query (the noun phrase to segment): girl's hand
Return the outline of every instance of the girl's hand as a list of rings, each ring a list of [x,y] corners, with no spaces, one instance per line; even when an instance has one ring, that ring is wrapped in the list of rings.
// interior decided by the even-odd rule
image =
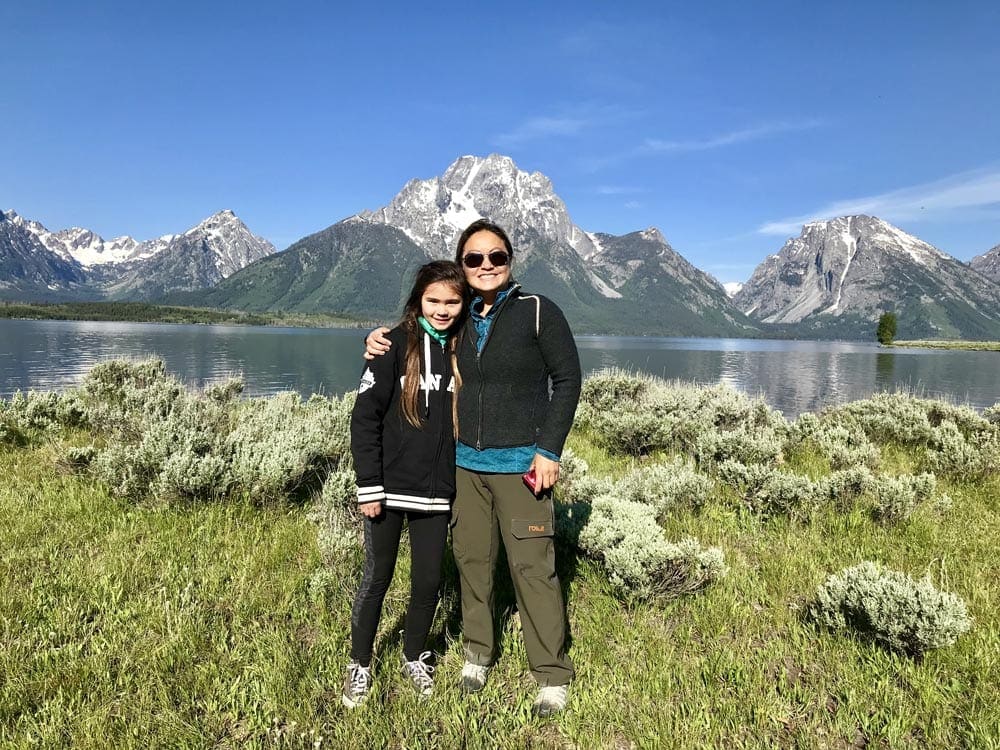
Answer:
[[[371,502],[359,505],[359,512],[363,515],[373,519],[380,515],[382,509],[382,505],[380,501]]]
[[[537,453],[533,460],[531,467],[535,472],[536,478],[536,483],[535,494],[539,495],[546,491],[551,489],[556,483],[559,477],[560,466],[559,462],[551,460]]]
[[[389,328],[382,326],[369,333],[365,340],[365,345],[366,349],[363,356],[367,360],[371,360],[388,352],[391,346],[391,341],[386,337],[390,330]]]

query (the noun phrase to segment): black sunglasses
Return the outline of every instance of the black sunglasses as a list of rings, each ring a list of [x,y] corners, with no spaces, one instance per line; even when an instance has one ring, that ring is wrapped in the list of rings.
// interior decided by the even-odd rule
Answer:
[[[471,252],[462,257],[462,261],[465,266],[469,268],[477,268],[481,266],[486,256],[494,267],[502,267],[508,264],[510,256],[505,250],[495,249],[485,255],[479,252]]]

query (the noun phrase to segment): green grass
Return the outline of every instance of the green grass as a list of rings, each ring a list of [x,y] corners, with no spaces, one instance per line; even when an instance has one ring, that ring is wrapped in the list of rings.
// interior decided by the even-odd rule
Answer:
[[[996,341],[939,340],[898,340],[893,342],[891,346],[915,348],[927,348],[957,350],[967,350],[1000,351],[1000,342]]]
[[[116,501],[90,481],[54,471],[60,445],[0,451],[0,747],[237,747],[770,748],[1000,748],[1000,625],[1000,575],[995,548],[1000,537],[1000,481],[978,486],[947,486],[955,506],[943,517],[926,508],[907,524],[883,528],[862,512],[823,512],[810,523],[759,519],[714,497],[699,514],[686,513],[665,519],[668,539],[691,535],[725,550],[731,575],[702,594],[664,602],[620,602],[597,565],[560,549],[559,568],[567,594],[577,677],[566,714],[544,722],[529,717],[533,688],[514,618],[502,616],[502,655],[483,693],[465,700],[455,687],[461,666],[454,570],[447,564],[445,594],[435,631],[442,657],[435,696],[418,703],[397,670],[408,573],[405,553],[387,601],[377,648],[376,689],[369,704],[350,713],[339,703],[356,569],[338,571],[339,579],[318,596],[309,581],[320,564],[315,529],[302,506],[258,507],[237,503],[161,507]],[[918,577],[928,570],[940,587],[962,595],[975,619],[975,628],[953,646],[913,660],[843,636],[820,632],[802,618],[803,608],[826,574],[868,558]],[[574,434],[573,447],[597,472],[621,474],[625,466]],[[811,456],[799,455],[800,470],[818,471]],[[506,611],[512,597],[504,587],[498,602]]]
[[[138,302],[79,302],[57,303],[8,302],[0,301],[0,318],[105,321],[153,322],[164,323],[302,327],[349,327],[370,328],[379,325],[381,321],[365,320],[348,316],[319,313],[302,313],[277,311],[256,313],[208,308],[158,305]]]

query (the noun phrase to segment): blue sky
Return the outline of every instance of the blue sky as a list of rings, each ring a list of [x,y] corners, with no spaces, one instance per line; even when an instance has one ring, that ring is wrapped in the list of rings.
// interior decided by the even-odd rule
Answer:
[[[508,153],[522,169],[548,175],[576,223],[589,230],[622,233],[655,225],[688,260],[724,281],[743,280],[809,218],[872,212],[965,261],[1000,242],[1000,2],[990,1],[724,2],[375,3],[69,2],[33,0],[0,5],[0,134],[5,149],[0,168],[0,208],[11,208],[54,229],[83,225],[108,238],[127,233],[141,240],[187,228],[221,208],[231,208],[255,231],[281,248],[362,209],[382,207],[409,179],[437,176],[460,154]]]

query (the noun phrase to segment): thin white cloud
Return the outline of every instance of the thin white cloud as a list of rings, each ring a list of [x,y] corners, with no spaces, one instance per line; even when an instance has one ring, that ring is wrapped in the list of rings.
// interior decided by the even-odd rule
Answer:
[[[557,114],[531,117],[509,131],[494,136],[490,139],[493,145],[504,148],[518,146],[527,142],[546,138],[576,136],[586,130],[614,125],[634,118],[640,115],[638,111],[596,102],[581,102],[556,108]]]
[[[868,214],[893,222],[933,220],[956,217],[959,213],[995,207],[1000,203],[1000,169],[991,167],[953,175],[937,181],[899,189],[872,196],[833,202],[810,214],[767,222],[757,229],[758,234],[787,236],[799,232],[803,224],[813,221],[820,221],[848,215]]]
[[[496,145],[504,147],[516,146],[528,141],[554,136],[569,136],[577,134],[589,125],[589,121],[583,118],[571,117],[543,117],[532,118],[521,124],[512,131],[495,136],[491,141]]]
[[[623,207],[630,210],[638,209],[643,207],[642,203],[637,201],[631,200],[623,204]]]
[[[645,153],[660,153],[683,152],[710,150],[769,137],[777,134],[811,129],[823,126],[823,121],[816,119],[795,121],[782,121],[766,123],[759,126],[730,132],[706,139],[685,141],[654,139],[647,139],[639,151]]]
[[[824,126],[826,122],[820,119],[808,119],[785,121],[775,121],[702,139],[688,140],[669,140],[649,138],[639,145],[628,150],[600,157],[586,158],[580,161],[581,168],[588,172],[595,172],[633,159],[652,155],[706,151],[735,145],[746,142],[768,138],[784,133],[813,129]]]
[[[607,185],[601,185],[596,188],[595,192],[600,195],[621,195],[636,194],[646,192],[643,188],[629,186]]]

